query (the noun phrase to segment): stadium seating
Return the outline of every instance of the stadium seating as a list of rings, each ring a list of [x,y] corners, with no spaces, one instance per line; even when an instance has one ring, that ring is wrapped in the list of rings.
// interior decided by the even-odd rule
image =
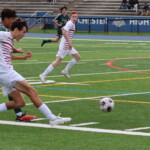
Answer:
[[[122,15],[125,16],[123,15],[129,16],[134,15],[134,16],[138,14],[134,11],[136,10],[130,10],[120,9],[120,7],[122,0],[83,0],[77,4],[75,4],[73,8],[69,8],[69,10],[72,10],[73,9],[79,12],[80,15],[106,15],[113,16],[120,15],[118,16]],[[146,1],[147,3],[148,1],[149,6],[150,4],[150,0],[139,0],[139,3],[141,7],[142,5],[141,9]]]
[[[8,7],[15,8],[18,14],[30,14],[30,15],[36,12],[37,11],[50,11],[48,12],[52,15],[55,15],[59,13],[59,8],[63,6],[67,6],[69,11],[74,10],[78,11],[79,15],[88,15],[86,16],[93,15],[100,15],[102,16],[107,15],[111,16],[126,15],[126,16],[133,15],[137,15],[137,13],[133,10],[131,10],[119,9],[120,5],[122,0],[56,0],[56,3],[50,2],[53,0],[48,1],[50,0],[13,0],[2,0],[0,3],[0,10],[4,8],[4,7]],[[149,6],[150,4],[150,0],[139,0],[140,5],[143,6],[145,2],[148,2]]]

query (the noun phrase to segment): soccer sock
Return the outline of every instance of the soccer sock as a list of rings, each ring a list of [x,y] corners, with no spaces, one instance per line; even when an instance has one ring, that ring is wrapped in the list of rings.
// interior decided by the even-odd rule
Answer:
[[[50,43],[51,41],[51,39],[47,40],[43,40],[47,43]]]
[[[55,120],[56,118],[56,117],[47,106],[46,104],[45,106],[44,102],[38,109],[45,115],[45,117],[51,120]]]
[[[0,112],[7,111],[8,110],[6,105],[7,104],[3,103],[1,104],[0,105]]]
[[[74,65],[77,63],[77,60],[73,58],[67,65],[64,70],[67,71]]]
[[[49,73],[54,69],[53,65],[49,65],[46,70],[41,74],[44,76],[45,76]]]
[[[22,116],[23,113],[21,109],[19,108],[15,109],[14,109],[16,116]],[[8,97],[9,101],[13,101],[13,97],[9,96]]]

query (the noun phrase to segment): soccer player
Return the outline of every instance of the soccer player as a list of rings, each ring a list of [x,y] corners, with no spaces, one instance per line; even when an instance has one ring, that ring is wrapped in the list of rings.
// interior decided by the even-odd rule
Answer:
[[[65,27],[65,25],[69,19],[69,15],[67,13],[67,7],[64,7],[60,8],[61,15],[60,13],[54,20],[53,18],[53,22],[57,25],[57,33],[55,38],[47,40],[43,40],[41,44],[41,48],[44,44],[54,42],[58,42],[62,36],[62,30],[61,29],[64,25]]]
[[[10,29],[11,26],[13,21],[15,20],[17,16],[16,15],[16,11],[13,9],[9,8],[5,8],[1,11],[1,15],[2,25],[0,27],[0,31],[8,31],[6,30]],[[16,116],[16,120],[19,121],[29,121],[37,117],[32,115],[27,115],[24,113],[23,112],[20,108],[15,108],[17,109],[14,109]],[[10,58],[15,59],[26,59],[30,58],[32,54],[30,53],[32,52],[27,52],[26,55],[21,57],[22,56],[18,56],[12,55],[12,57]],[[17,49],[13,47],[13,50],[17,52],[17,51],[23,53],[23,49],[21,48],[19,48]],[[8,96],[8,98],[11,102],[13,100],[12,97]]]
[[[63,118],[59,116],[55,116],[47,106],[42,101],[38,95],[35,89],[31,87],[24,77],[23,77],[13,69],[13,66],[11,62],[11,54],[16,51],[13,50],[14,38],[18,41],[24,36],[28,29],[26,22],[20,19],[16,19],[13,23],[10,29],[10,32],[5,32],[1,31],[0,34],[0,84],[3,88],[3,93],[4,95],[8,95],[13,98],[13,101],[11,101],[0,104],[0,112],[6,111],[10,109],[19,108],[25,106],[25,101],[21,93],[23,93],[27,95],[35,106],[50,120],[50,124],[53,125],[61,124],[63,123],[71,120],[71,118]]]
[[[68,54],[72,55],[73,57],[73,58],[67,65],[64,70],[61,71],[61,75],[62,73],[66,78],[70,78],[69,74],[68,73],[69,69],[73,66],[80,60],[80,56],[76,49],[73,48],[72,45],[71,41],[75,31],[75,24],[78,18],[78,15],[76,11],[72,11],[70,14],[70,22],[69,20],[66,24],[62,29],[63,36],[60,43],[58,52],[56,56],[57,57],[55,61],[51,63],[45,71],[39,76],[42,82],[45,83],[46,83],[46,80],[45,80],[48,73],[50,73],[55,67],[59,65],[64,57]]]

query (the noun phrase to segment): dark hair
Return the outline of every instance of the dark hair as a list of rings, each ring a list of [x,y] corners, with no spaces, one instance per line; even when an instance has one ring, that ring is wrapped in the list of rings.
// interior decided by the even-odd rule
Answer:
[[[28,27],[26,21],[24,20],[22,20],[19,18],[15,20],[12,24],[11,29],[10,27],[11,31],[14,31],[15,28],[19,28],[17,29],[21,31],[23,28],[23,27],[27,27],[26,28],[28,32]]]
[[[1,11],[1,15],[2,21],[6,18],[13,18],[17,17],[16,12],[14,9],[9,8],[5,8]]]
[[[67,10],[67,7],[65,6],[60,8],[60,11],[62,14],[62,10],[65,9]]]

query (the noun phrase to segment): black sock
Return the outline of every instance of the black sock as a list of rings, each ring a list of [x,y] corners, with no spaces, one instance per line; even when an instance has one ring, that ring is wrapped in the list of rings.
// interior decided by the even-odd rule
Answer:
[[[47,40],[43,40],[47,43],[50,43],[51,41],[51,39]]]

